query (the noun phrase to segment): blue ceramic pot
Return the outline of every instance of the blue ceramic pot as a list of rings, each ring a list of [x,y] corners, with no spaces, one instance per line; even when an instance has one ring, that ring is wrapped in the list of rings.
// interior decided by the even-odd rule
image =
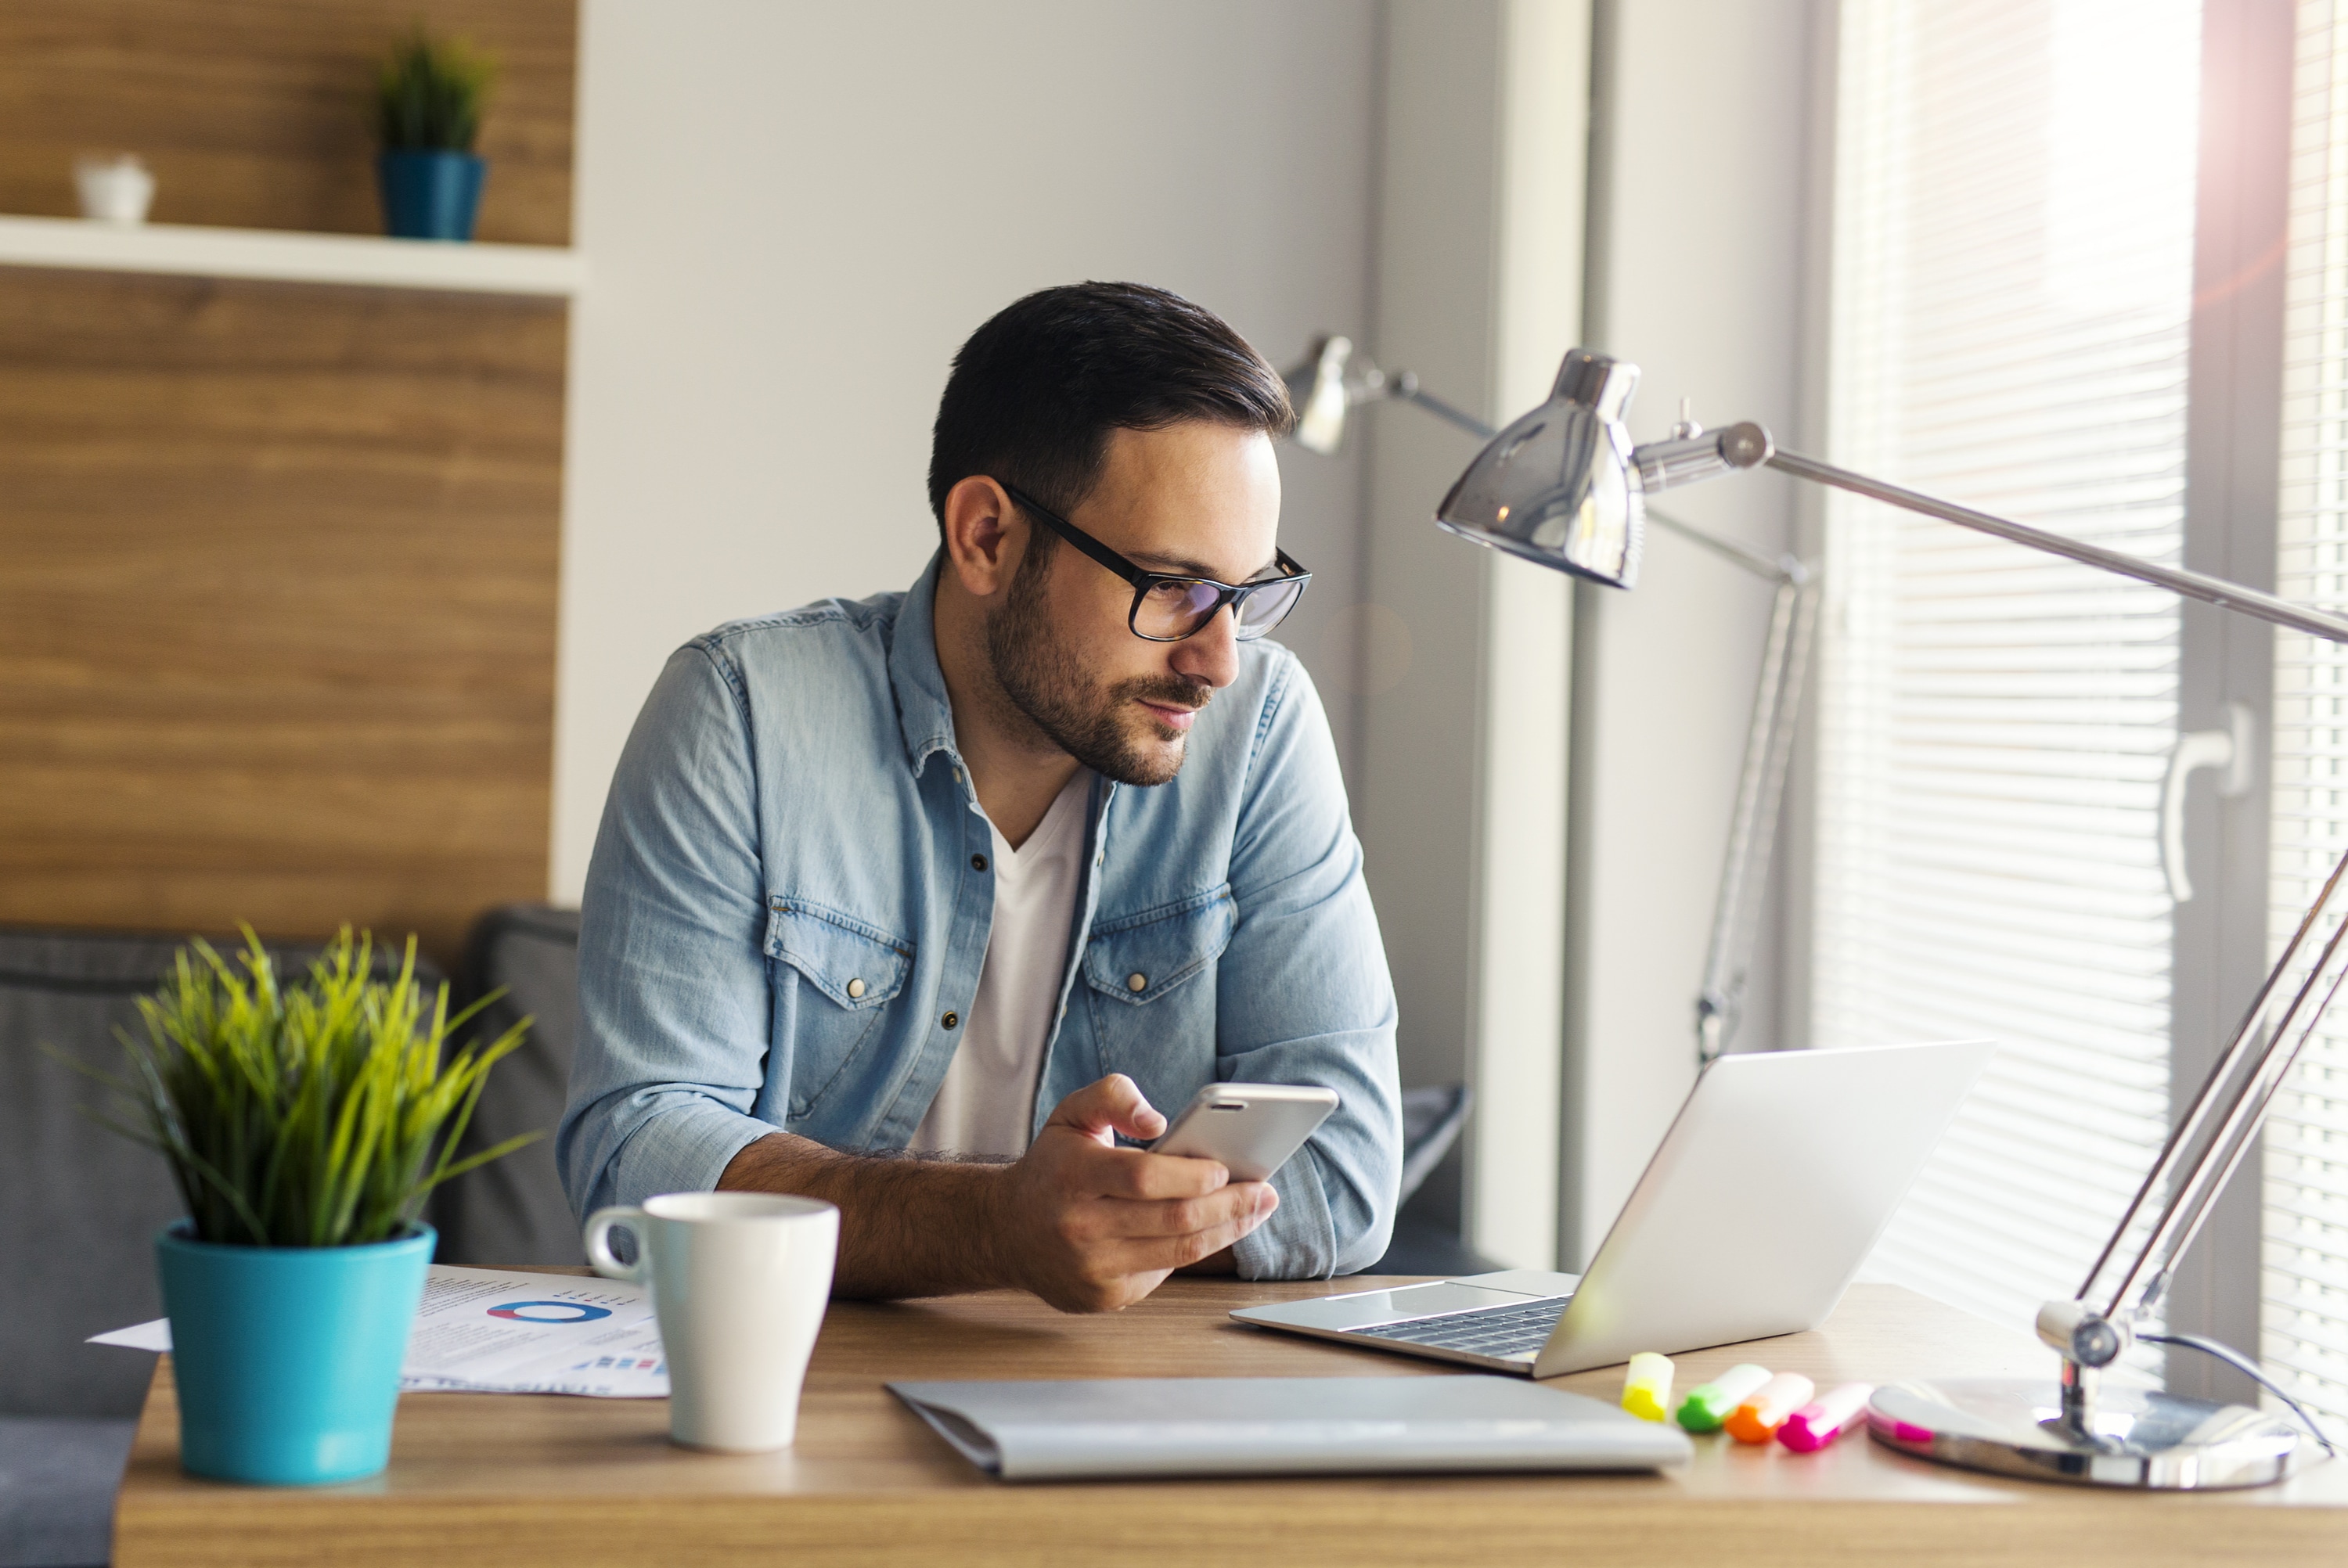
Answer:
[[[291,1485],[345,1481],[377,1473],[387,1462],[400,1369],[437,1235],[422,1225],[402,1240],[369,1245],[313,1248],[226,1245],[195,1241],[190,1222],[180,1221],[156,1239],[160,1284],[171,1328],[183,1467],[192,1474],[230,1481]]]
[[[462,152],[399,150],[380,153],[376,166],[387,233],[394,237],[448,241],[470,241],[487,165],[480,157]]]

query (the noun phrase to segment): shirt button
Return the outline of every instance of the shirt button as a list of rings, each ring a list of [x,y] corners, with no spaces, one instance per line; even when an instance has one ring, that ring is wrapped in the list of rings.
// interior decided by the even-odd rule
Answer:
[[[959,1023],[959,1016],[957,1012],[950,1010],[943,1015],[942,1020],[942,1027],[948,1030],[953,1030]]]
[[[971,858],[971,866],[973,870],[982,873],[987,870],[988,865],[986,856],[982,854],[973,854]]]
[[[963,771],[958,767],[953,770],[953,780],[958,784],[964,782]]]
[[[1146,975],[1137,972],[1128,976],[1126,983],[1129,991],[1138,993],[1146,989],[1148,983]]]
[[[861,998],[865,994],[867,988],[865,983],[860,978],[850,979],[846,988],[847,994],[852,999]]]

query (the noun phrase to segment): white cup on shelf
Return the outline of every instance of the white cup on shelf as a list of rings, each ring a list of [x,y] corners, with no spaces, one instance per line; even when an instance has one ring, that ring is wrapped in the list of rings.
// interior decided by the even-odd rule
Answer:
[[[75,178],[84,218],[93,220],[123,225],[143,224],[155,191],[155,179],[137,156],[126,153],[116,155],[85,155],[76,160]]]
[[[671,1381],[671,1437],[686,1447],[751,1453],[787,1448],[793,1442],[802,1384],[829,1298],[838,1244],[839,1211],[829,1204],[800,1197],[735,1192],[666,1194],[634,1205],[596,1211],[584,1228],[585,1251],[598,1275],[649,1285]],[[623,1226],[636,1237],[636,1260],[623,1264],[610,1249],[610,1232]]]

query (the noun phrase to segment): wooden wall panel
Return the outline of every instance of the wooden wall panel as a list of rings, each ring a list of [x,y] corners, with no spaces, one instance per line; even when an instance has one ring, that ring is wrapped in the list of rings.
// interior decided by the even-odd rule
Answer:
[[[565,324],[561,304],[388,291],[0,271],[0,921],[217,930],[242,918],[273,934],[316,934],[348,920],[390,934],[414,929],[447,958],[471,916],[493,901],[543,897],[547,856]]]
[[[576,0],[0,0],[0,213],[76,216],[71,165],[82,151],[139,152],[159,179],[154,221],[381,233],[366,101],[376,63],[419,16],[436,31],[468,36],[499,58],[503,75],[479,149],[489,161],[478,238],[557,245],[570,242]]]

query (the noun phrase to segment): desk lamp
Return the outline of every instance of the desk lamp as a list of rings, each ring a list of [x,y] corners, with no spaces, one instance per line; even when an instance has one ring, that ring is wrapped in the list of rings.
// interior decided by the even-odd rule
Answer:
[[[1774,586],[1774,596],[1694,1013],[1695,1054],[1700,1068],[1727,1049],[1741,1020],[1744,989],[1758,925],[1756,902],[1772,855],[1819,595],[1816,571],[1790,554],[1772,559],[1649,507],[1643,517]],[[1423,389],[1415,372],[1384,372],[1343,335],[1317,339],[1303,361],[1283,374],[1299,417],[1292,437],[1300,446],[1327,456],[1337,452],[1351,408],[1382,401],[1409,402],[1488,442],[1498,433],[1493,425]],[[1684,411],[1680,436],[1698,434]]]
[[[2310,1460],[2310,1439],[2331,1450],[2319,1427],[2250,1359],[2211,1341],[2138,1328],[2166,1294],[2176,1265],[2255,1140],[2275,1094],[2348,973],[2340,891],[2348,871],[2344,856],[2303,919],[2073,1299],[2046,1303],[2035,1319],[2038,1337],[2063,1358],[2057,1383],[1967,1379],[1898,1384],[1878,1390],[1869,1410],[1871,1435],[1889,1446],[1941,1462],[2039,1479],[2142,1489],[2185,1490],[2256,1485],[2284,1479]],[[2348,642],[2348,620],[2221,579],[2154,563],[1917,493],[1776,447],[1763,425],[1746,422],[1708,433],[1684,421],[1670,438],[1634,447],[1622,418],[1640,375],[1636,366],[1579,348],[1568,354],[1548,400],[1494,436],[1442,500],[1435,521],[1457,536],[1610,586],[1630,589],[1638,571],[1648,494],[1763,465],[2338,642]],[[2305,1430],[2275,1414],[2101,1381],[2101,1374],[2138,1339],[2204,1349],[2253,1377],[2298,1414]]]

